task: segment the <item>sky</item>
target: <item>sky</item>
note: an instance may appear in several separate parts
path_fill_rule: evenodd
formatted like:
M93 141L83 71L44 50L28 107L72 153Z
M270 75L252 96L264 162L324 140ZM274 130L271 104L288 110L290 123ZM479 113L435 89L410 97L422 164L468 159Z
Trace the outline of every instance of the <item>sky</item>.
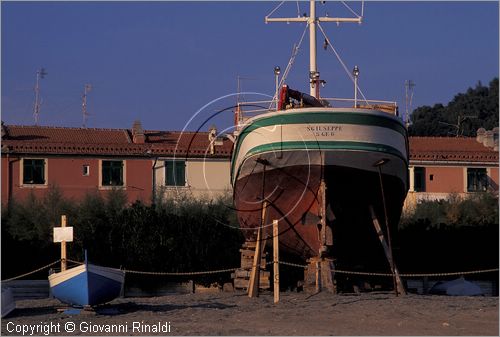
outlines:
M246 99L261 100L273 95L275 85L273 69L278 64L283 70L290 59L292 48L299 40L305 27L302 23L264 23L264 19L280 2L17 2L1 1L1 118L6 124L33 125L34 88L37 69L45 68L48 74L40 82L41 102L40 125L82 127L82 96L85 84L92 84L92 89L87 95L88 128L131 128L134 121L139 119L146 130L207 130L212 123L220 130L231 126L233 117L230 109L211 118L218 110L235 105L239 76L240 91L259 93L243 95ZM413 109L423 105L446 104L457 94L475 86L480 80L485 86L499 74L499 5L497 1L483 2L377 2L367 1L364 6L363 24L343 23L321 23L348 70L357 65L360 69L359 84L366 98L397 101L402 113L405 109L405 79L415 82ZM353 84L331 50L323 51L323 36L318 31L318 69L326 83L322 96L352 98L354 94ZM309 60L308 33L286 82L294 89L308 92ZM308 3L289 1L273 13L273 17L292 17L309 12ZM317 15L351 16L343 3L317 3ZM348 2L354 11L360 12L362 2Z

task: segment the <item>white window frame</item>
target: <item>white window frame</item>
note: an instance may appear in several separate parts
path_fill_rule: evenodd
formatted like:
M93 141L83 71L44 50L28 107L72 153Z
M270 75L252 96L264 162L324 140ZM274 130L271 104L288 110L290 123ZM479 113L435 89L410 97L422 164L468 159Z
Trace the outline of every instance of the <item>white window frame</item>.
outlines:
M91 176L90 175L90 165L88 164L84 164L82 167L82 176L87 177ZM87 171L85 175L85 171L84 173L83 171L85 167Z
M183 159L164 158L166 159L162 159L163 163L162 167L163 169L163 182L161 182L163 186L167 189L188 188L189 188L188 177L188 161L184 159ZM167 185L167 167L166 163L167 161L178 162L184 162L184 185Z
M486 192L484 191L469 191L468 188L468 182L469 184L468 177L468 170L471 169L485 169L487 179L490 178L488 167L480 166L469 166L464 168L464 192L467 193L477 193ZM486 191L488 191L490 187L489 184L488 180L487 182Z
M48 169L49 167L48 162L48 158L34 157L27 157L21 159L20 164L19 186L21 187L28 188L47 188L48 186ZM24 181L24 160L43 160L44 162L44 183L42 184L25 184Z
M124 189L126 189L127 185L127 160L123 159L103 158L105 159L99 159L98 168L98 188L101 190ZM123 163L123 173L122 171L123 179L123 185L121 186L112 186L102 185L102 165L103 161L122 161Z

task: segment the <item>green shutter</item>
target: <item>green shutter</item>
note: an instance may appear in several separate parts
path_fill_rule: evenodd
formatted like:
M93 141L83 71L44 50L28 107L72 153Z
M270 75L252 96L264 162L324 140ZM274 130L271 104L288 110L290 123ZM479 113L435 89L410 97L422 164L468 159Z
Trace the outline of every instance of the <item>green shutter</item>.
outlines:
M165 185L169 186L173 186L174 184L174 179L173 170L174 172L173 166L173 162L171 161L165 161L165 176L166 178Z
M165 184L167 186L185 186L185 161L181 161L167 160L165 163L165 175L166 179Z
M176 185L179 186L185 186L185 162L183 161L177 161L175 167Z

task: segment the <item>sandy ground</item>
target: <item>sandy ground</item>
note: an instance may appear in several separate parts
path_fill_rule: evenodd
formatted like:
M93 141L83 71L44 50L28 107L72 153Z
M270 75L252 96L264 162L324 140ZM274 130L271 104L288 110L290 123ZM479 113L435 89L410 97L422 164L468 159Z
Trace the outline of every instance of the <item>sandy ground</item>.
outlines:
M62 306L59 301L52 299L18 301L16 310L2 321L2 335L21 335L20 331L9 333L13 329L51 327L50 335L195 335L499 335L499 312L498 297L458 297L411 295L396 298L393 293L379 293L340 295L324 293L313 295L289 292L281 294L281 303L274 305L272 293L261 294L259 298L249 299L244 292L220 293L175 295L151 298L121 298L99 308L96 313L66 314L55 309ZM85 330L104 329L114 327L123 329L116 333L97 332L91 333ZM153 332L159 325L165 330L169 324L170 332ZM134 323L136 328L150 328L149 332L134 331ZM44 335L43 329L34 335ZM67 331L73 327L75 332Z

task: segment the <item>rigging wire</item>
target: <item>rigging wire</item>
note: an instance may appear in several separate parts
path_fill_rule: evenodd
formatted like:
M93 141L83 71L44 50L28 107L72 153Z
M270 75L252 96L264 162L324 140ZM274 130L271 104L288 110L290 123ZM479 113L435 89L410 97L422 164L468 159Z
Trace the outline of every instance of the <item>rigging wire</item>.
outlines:
M295 44L292 50L292 54L286 68L280 81L279 82L278 88L281 88L285 82L290 71L295 61L295 59L298 54L301 45L303 41L310 23L306 23L306 25L302 34L299 40L298 44ZM276 95L277 93L275 92L269 108L270 110L274 101L276 101L276 106L278 103L278 98Z
M296 1L297 9L297 17L300 17L301 16L300 12L300 8L299 1Z
M342 4L353 14L357 17L360 18L358 17L362 17L362 14L361 16L352 9L345 1L341 1Z
M277 10L286 2L284 1L283 1L275 7L266 17L266 18L269 17Z
M319 22L318 21L317 25L321 31L327 42L330 47L334 53L349 77L354 84L355 80L351 72L350 72L345 64L336 50L333 46L325 32ZM363 98L367 105L369 104L364 94L360 88L358 83L357 88L357 89Z

